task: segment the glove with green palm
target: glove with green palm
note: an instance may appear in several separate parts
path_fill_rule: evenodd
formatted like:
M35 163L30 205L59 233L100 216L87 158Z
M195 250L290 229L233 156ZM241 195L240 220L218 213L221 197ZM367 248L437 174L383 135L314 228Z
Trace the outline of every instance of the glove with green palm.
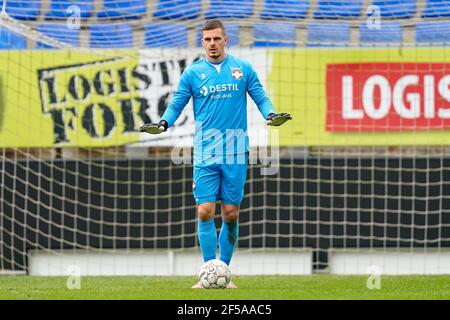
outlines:
M279 126L283 124L289 120L292 120L292 116L288 113L281 113L279 114L271 113L267 116L266 123L267 125L272 126Z

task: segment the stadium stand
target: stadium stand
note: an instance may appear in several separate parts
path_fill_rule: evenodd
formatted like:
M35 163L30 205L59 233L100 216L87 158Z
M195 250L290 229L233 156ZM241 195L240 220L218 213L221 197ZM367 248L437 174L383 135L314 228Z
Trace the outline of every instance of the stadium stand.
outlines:
M427 18L435 18L450 17L450 1L446 0L427 0L426 6L423 12L422 17Z
M132 26L128 24L120 23L122 24L112 24L92 25L90 28L90 48L131 48L133 44L133 37Z
M76 47L80 47L80 31L76 29L69 29L66 25L62 24L42 24L38 26L37 30L47 36L57 40ZM56 49L52 46L41 42L36 42L35 48L40 49Z
M153 14L153 18L164 19L194 19L200 16L201 0L159 0L156 9Z
M308 24L307 47L318 47L341 46L347 46L350 42L350 25L343 23L333 23L321 24L316 23L316 24Z
M6 3L6 12L12 17L19 20L37 20L39 16L40 12L41 4L40 0L27 0L26 2L22 0L8 0Z
M396 22L383 22L379 28L371 29L368 27L367 23L362 23L360 27L360 44L364 46L367 45L382 45L397 44L401 44L403 39L403 29L400 23Z
M314 18L319 19L333 19L354 18L360 16L362 7L362 0L344 1L328 1L318 0L318 7L314 14Z
M145 46L150 48L165 47L169 47L173 48L180 47L188 47L188 40L187 36L188 30L186 26L169 23L164 23L158 24L152 23L145 26L145 38L144 42Z
M226 22L224 24L226 29L226 33L228 37L228 47L232 47L239 46L240 40L240 27L238 23ZM197 26L196 31L196 43L197 47L201 47L201 32L202 24L201 24Z
M79 13L81 18L88 18L93 15L94 7L94 0L52 0L50 4L49 11L45 15L45 19L50 20L65 19L73 14L73 11L68 10L71 6L76 5L79 9Z
M260 15L261 18L266 19L294 19L305 18L308 12L309 6L310 5L309 0L265 0L264 4L264 8Z
M421 46L421 45L426 46L435 46L446 45L446 46L450 45L450 22L432 22L428 23L420 23L416 25L416 38L415 36L416 45Z
M0 26L0 49L26 49L27 47L27 41L25 36L12 32L7 28L2 26Z
M295 24L291 23L270 23L264 22L255 24L253 29L254 47L295 47L296 31Z
M381 17L385 17L397 19L400 18L411 18L416 12L416 0L374 0L372 4L380 7L380 13Z
M232 0L211 0L210 5L208 11L206 11L205 16L206 19L239 18L246 18L250 17L253 13L253 0L244 0L240 1Z
M97 16L98 18L113 19L138 19L146 15L147 9L147 0L103 0L103 8L98 12Z

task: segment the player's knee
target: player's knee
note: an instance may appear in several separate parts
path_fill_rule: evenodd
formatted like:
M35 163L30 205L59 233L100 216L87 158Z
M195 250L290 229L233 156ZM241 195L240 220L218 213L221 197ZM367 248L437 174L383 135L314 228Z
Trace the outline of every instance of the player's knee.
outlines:
M215 212L215 203L204 203L199 205L198 206L198 218L203 221L210 220L208 219L214 218Z
M223 205L222 208L222 216L224 220L230 223L234 223L238 220L239 216L239 207L231 205Z

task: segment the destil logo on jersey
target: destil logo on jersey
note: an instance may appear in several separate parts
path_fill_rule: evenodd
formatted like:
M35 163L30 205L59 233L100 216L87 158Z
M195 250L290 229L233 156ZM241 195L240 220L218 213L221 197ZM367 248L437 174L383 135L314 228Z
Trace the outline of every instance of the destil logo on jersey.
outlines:
M217 84L219 85L209 86L210 87L205 86L205 85L201 87L200 92L204 97L208 96L208 94L212 94L211 97L213 99L218 99L229 98L233 97L231 92L235 91L239 91L238 84Z

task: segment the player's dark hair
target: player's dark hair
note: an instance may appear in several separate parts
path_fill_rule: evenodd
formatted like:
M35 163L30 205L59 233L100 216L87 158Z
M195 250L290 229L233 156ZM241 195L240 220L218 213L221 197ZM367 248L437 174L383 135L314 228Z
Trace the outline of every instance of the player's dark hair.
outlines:
M219 28L221 28L223 32L224 36L226 33L224 24L219 20L206 20L204 24L202 29L202 33L203 35L203 31L213 30Z

